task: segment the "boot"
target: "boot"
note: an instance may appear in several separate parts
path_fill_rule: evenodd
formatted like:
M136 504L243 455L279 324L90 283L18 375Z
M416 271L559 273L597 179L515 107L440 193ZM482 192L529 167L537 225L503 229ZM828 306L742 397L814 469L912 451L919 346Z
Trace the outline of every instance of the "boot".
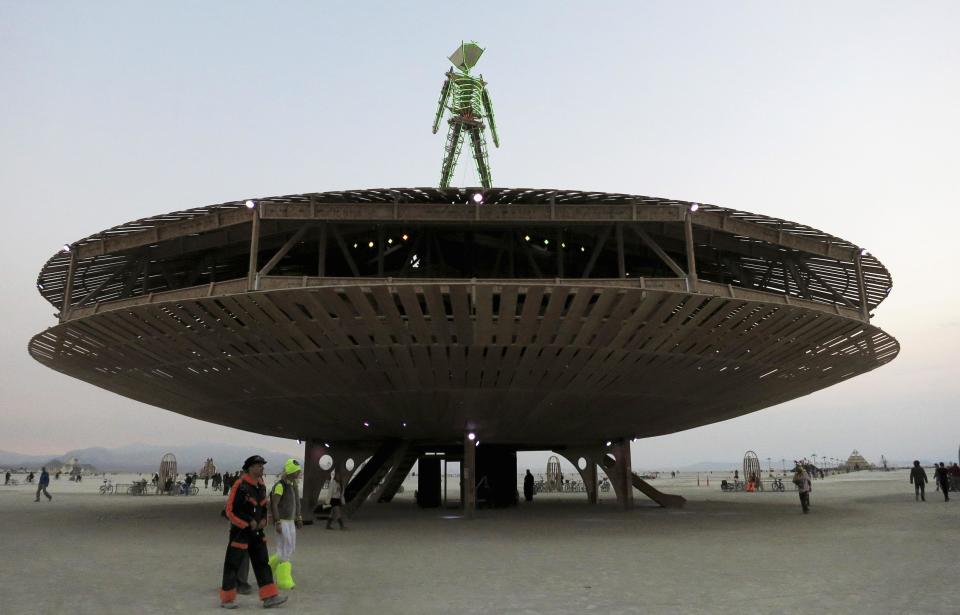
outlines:
M284 561L277 564L276 579L278 589L287 590L294 589L295 585L292 575L292 564L288 561Z
M287 596L276 595L269 598L263 600L262 604L264 608L273 608L279 606L287 601Z

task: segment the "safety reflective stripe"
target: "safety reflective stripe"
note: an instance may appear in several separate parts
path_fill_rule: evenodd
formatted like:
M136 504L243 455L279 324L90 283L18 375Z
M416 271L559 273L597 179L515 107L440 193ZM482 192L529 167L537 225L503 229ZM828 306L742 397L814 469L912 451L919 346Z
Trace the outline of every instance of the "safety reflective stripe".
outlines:
M261 600L275 596L279 593L275 583L270 583L259 588L259 597Z
M244 550L248 549L248 545L244 543L233 541L230 542L230 547L232 547Z
M236 516L234 512L234 504L235 498L240 486L240 481L236 481L230 491L225 510L228 518L233 524L242 529L249 526L248 522Z
M221 603L225 603L234 601L236 599L237 593L236 589L226 590L220 589L220 597Z
M284 492L284 488L282 482L278 482L274 487L273 490L273 494L280 496L282 496Z

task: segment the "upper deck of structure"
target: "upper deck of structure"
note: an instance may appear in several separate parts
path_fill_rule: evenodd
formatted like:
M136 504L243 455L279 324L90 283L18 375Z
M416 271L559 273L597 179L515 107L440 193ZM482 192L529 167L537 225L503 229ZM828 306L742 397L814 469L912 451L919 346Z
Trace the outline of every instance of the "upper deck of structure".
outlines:
M737 292L742 289L818 305L864 319L890 292L892 278L878 259L852 243L802 224L708 204L637 195L545 189L492 188L392 188L300 194L256 199L253 210L241 200L184 210L126 223L79 240L50 258L38 276L38 290L57 309L77 318L105 303L136 304L154 296L176 298L176 291L245 280L252 269L263 273L265 290L280 277L295 278L419 280L550 280L569 279L639 283L688 277L692 264L700 281ZM695 266L687 260L685 240L694 245ZM251 243L252 218L258 217L257 242ZM259 253L251 264L251 244ZM75 267L67 289L71 260ZM684 237L688 221L692 236Z

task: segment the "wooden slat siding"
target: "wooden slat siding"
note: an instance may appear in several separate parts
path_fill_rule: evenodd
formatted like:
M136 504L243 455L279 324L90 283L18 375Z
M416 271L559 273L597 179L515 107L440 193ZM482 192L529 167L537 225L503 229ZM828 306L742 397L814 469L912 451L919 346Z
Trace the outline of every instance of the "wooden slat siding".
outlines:
M289 294L281 293L277 293L265 298L293 319L289 322L284 324L284 328L288 331L290 336L295 339L302 349L307 351L314 352L321 350L322 346L308 334L308 329L304 327L304 321L311 321L305 316Z
M401 344L407 344L411 342L412 338L408 332L406 323L402 319L396 306L394 294L390 292L389 287L378 285L371 287L371 293L378 307L379 313L383 318L383 325L396 340Z
M560 320L555 339L553 343L559 346L566 346L572 343L577 333L582 327L586 318L586 314L590 306L590 302L594 294L594 290L589 288L580 288L577 291L567 312Z
M482 352L483 346L473 345L464 348L464 376L465 386L468 390L479 388L481 383L482 357Z
M480 347L486 346L492 343L492 339L496 329L493 320L493 291L491 287L486 285L478 285L473 292L475 304L474 327L474 345Z
M588 312L588 316L582 324L575 332L570 344L577 346L585 346L589 344L594 334L611 315L620 297L620 290L599 289L599 297L597 301Z
M368 294L358 287L344 287L344 294L359 316L358 329L366 331L367 335L372 335L374 343L378 345L387 345L392 344L388 330L381 321L380 317L371 304Z
M436 285L429 285L424 287L424 295L430 315L430 327L434 335L440 344L450 344L452 341L450 327L448 323L448 318L443 299L443 294L440 287Z
M498 345L511 345L516 332L517 322L517 317L516 315L519 287L511 285L503 288L499 294L500 298L499 309L497 316L497 325L495 335L495 340Z
M499 389L507 389L512 387L515 381L516 373L520 360L522 346L516 344L512 344L508 346L500 368L500 376L495 387Z
M572 288L560 286L549 286L549 300L547 304L545 312L539 321L534 339L534 343L541 346L551 345L555 342L554 337L559 326L562 312L565 307L567 298L571 293Z
M62 371L140 400L189 415L201 412L207 420L231 415L231 423L288 436L305 428L347 429L365 415L379 423L397 415L402 396L404 412L432 423L428 430L441 433L457 420L456 433L462 433L463 420L486 417L490 429L522 431L534 420L541 438L545 425L561 423L550 438L580 437L584 433L629 429L639 435L669 431L743 413L814 390L883 364L879 352L869 350L868 335L887 361L896 354L897 342L882 332L853 319L814 313L799 307L736 301L710 297L604 287L589 311L575 295L566 316L557 319L557 337L526 344L488 344L466 348L458 343L419 345L407 359L421 377L414 385L427 396L405 392L399 358L412 350L398 343L380 344L375 326L390 327L386 313L394 301L368 302L381 290L327 291L342 304L317 310L308 297L322 291L305 289L223 298L210 298L110 312L67 323L37 336L30 344L35 357ZM321 329L314 314L339 313L367 332L356 345L348 340L335 343ZM258 424L258 404L301 423L301 427ZM593 294L593 285L543 285L556 301L566 301L565 293ZM574 318L597 330L586 349L568 331ZM445 418L436 408L417 406L417 400L436 399L436 387L442 387L451 412ZM644 329L655 329L657 338L672 330L656 351L636 349L645 337ZM621 345L598 344L599 335L610 323ZM318 403L328 404L341 421L312 416ZM721 313L711 313L715 303L725 306ZM617 336L624 329L634 329L629 336ZM711 319L717 321L712 328L701 325ZM153 375L159 369L174 377ZM241 327L230 313L245 321ZM761 379L773 367L779 371ZM461 353L470 350L472 362Z
M499 375L499 371L503 355L505 352L505 346L499 345L486 346L486 353L483 358L482 365L481 387L491 389L496 387Z
M470 298L467 287L463 285L450 285L449 291L453 312L453 324L457 337L457 344L467 346L474 344L472 311Z
M406 321L410 330L415 337L415 344L430 344L430 333L425 321L415 292L413 288L409 286L398 286L396 292L400 299L405 313Z
M535 334L539 319L539 312L546 288L542 286L528 286L525 294L519 322L517 326L517 338L515 343L522 346L530 344Z
M334 319L330 316L330 312L322 300L322 290L312 290L301 294L306 306L313 317L310 321L311 329L315 328L314 332L322 332L323 337L328 340L330 349L346 345L350 343L344 331Z

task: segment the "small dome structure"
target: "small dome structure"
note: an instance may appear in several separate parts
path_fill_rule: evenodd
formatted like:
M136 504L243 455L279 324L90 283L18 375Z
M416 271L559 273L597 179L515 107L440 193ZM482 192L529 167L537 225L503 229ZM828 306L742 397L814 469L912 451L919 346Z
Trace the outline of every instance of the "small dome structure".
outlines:
M175 455L168 453L163 456L160 464L159 473L159 487L162 489L168 478L176 480L177 474L177 461Z
M558 491L562 489L562 474L559 459L557 456L550 456L547 462L545 478L545 486L547 491Z

